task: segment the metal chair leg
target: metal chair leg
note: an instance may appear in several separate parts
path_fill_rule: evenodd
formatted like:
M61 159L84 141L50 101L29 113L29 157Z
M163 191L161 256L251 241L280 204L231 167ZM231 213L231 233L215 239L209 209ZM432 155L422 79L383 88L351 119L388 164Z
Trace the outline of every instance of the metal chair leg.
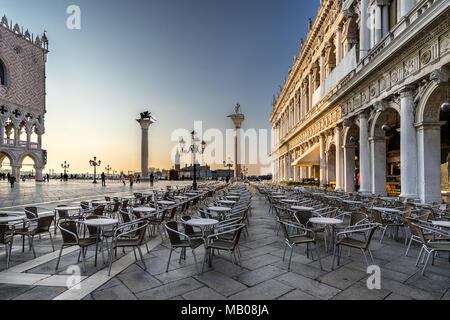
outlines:
M137 248L140 255L141 260L144 266L144 269L147 270L147 269L143 256L142 252L140 247L138 246Z
M194 256L195 267L198 275L200 275L199 271L196 257L195 251L192 247L191 251L192 249L193 258Z
M434 253L434 251L430 251L432 252L427 252L428 254L422 270L422 276L424 276L425 272L426 269L429 262L430 256L432 256Z
M424 250L423 244L421 248L421 249L417 258L415 266L417 267L419 263L421 257Z
M287 248L287 244L285 242L283 257L282 261L284 262L285 261L285 257Z
M288 272L290 272L290 269L292 257L294 249L295 246L293 245L291 249L291 251L288 264Z
M323 266L322 265L320 256L317 244L315 242L314 246L317 254L318 262L319 260L320 269L323 270Z
M409 251L413 240L412 235L411 237L406 251L405 256L408 256Z
M166 272L167 273L169 269L169 266L173 250L173 248L171 248L168 261L167 265Z
M55 250L53 238L50 231L48 231L51 242L52 248L54 253Z
M364 258L364 259L366 263L367 268L369 265L365 251L362 249L361 250L363 254Z

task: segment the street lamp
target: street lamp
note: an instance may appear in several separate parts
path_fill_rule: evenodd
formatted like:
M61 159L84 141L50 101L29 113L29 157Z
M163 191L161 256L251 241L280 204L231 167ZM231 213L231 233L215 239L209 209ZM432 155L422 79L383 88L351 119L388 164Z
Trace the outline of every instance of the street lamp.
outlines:
M244 180L246 180L248 172L248 167L246 167L244 166L242 170L243 181Z
M61 166L64 170L64 179L66 176L67 170L70 166L65 160L63 164L61 164Z
M228 162L224 161L223 162L224 167L228 167L228 171L229 171L228 175L231 181L231 169L233 166L233 160L232 162L230 158L228 158Z
M93 183L95 184L97 183L96 176L96 167L101 165L101 160L98 160L98 162L96 157L94 157L94 159L89 161L90 165L94 167L94 179Z
M105 170L107 173L109 177L109 174L112 169L108 164L106 168L105 166Z
M193 131L191 133L191 144L189 148L185 150L186 144L186 143L182 137L181 136L179 141L181 152L185 154L192 153L193 171L194 176L193 177L193 189L197 191L197 183L196 162L196 154L203 154L205 150L206 146L206 142L205 141L201 141L197 138L196 133L197 132Z

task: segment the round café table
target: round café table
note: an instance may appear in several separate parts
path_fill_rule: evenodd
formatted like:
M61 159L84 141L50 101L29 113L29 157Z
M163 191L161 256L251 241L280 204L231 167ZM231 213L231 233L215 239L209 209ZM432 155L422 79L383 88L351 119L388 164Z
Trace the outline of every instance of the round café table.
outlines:
M164 206L168 206L176 204L177 203L172 201L160 200L162 201L157 201L157 204L160 204Z
M238 196L233 195L231 196L226 196L227 199L234 200L239 200L240 197Z
M283 199L280 201L286 203L291 204L299 202L298 200L290 199Z
M216 225L220 222L219 221L214 219L197 218L193 218L183 223L193 227L197 227L201 229L203 237L205 244L205 254L207 255L209 262L209 267L212 267L211 250L208 250L207 247L208 243L207 242L208 238L206 237L205 232L207 229L211 229Z
M338 219L334 218L322 217L314 217L309 219L309 222L315 224L323 225L332 227L331 245L330 249L334 249L335 237L335 226L343 223L343 220Z
M225 214L226 213L231 211L231 209L230 207L226 207L215 206L207 208L208 211L211 211L215 213L222 219L224 218Z
M311 207L299 206L293 206L290 208L296 211L312 211L315 209Z
M441 227L450 228L450 221L431 221L433 225L439 226Z
M154 208L148 207L135 207L137 208L133 208L133 213L136 212L144 215L145 216L151 215L153 212L153 214L157 212L158 211ZM140 218L142 217L137 217Z
M80 223L86 226L96 227L97 228L96 243L95 260L95 264L93 265L97 266L98 245L100 238L100 231L105 227L117 225L120 221L116 219L112 219L100 218L98 219L92 219L88 220L80 221ZM104 254L102 249L102 256L105 264Z
M237 201L227 200L219 200L218 202L222 204L228 205L232 205L231 206L237 203L235 202Z

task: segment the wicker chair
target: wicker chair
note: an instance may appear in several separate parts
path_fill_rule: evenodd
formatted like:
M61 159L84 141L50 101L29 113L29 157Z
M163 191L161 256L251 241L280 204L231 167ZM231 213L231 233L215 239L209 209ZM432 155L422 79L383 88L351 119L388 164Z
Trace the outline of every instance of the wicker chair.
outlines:
M2 224L1 226L0 224L0 244L2 244L5 246L6 258L6 269L8 269L10 260L12 247L13 243L13 239L14 233L9 230L7 225Z
M59 254L55 270L57 273L62 253L63 247L79 246L80 252L79 257L81 256L83 268L83 272L86 272L86 268L85 263L87 247L91 246L96 244L96 239L91 237L85 238L79 238L77 224L75 221L67 220L58 223L58 227L60 230L62 235L63 241Z
M138 219L126 224L121 225L117 227L114 233L111 243L109 251L109 262L108 277L111 273L112 262L113 258L113 251L116 251L117 248L123 248L132 247L135 257L136 262L138 262L136 252L136 248L138 251L145 270L147 269L143 256L142 252L140 248L144 241L148 223L145 219Z
M333 254L332 271L334 268L334 263L336 254L337 252L337 264L339 267L341 254L342 246L346 246L352 248L360 249L363 254L365 261L367 266L369 266L368 259L367 261L366 251L368 252L373 263L374 261L372 254L370 250L370 243L374 233L379 226L380 228L380 224L376 223L370 223L368 224L364 224L348 227L346 231L341 232L337 234L337 239L339 239L336 244L334 250ZM363 232L367 232L367 234L364 241L350 236L357 234L361 234ZM343 237L340 240L339 237Z
M53 223L54 217L53 215L44 216L40 217L38 215L38 207L28 207L24 209L27 217L27 222L28 226L23 230L18 230L14 233L23 237L28 237L30 248L33 252L34 259L36 255L34 244L34 236L40 236L43 234L48 234L50 238L53 251L55 251L54 243L53 242L53 238L50 231L51 224ZM36 222L36 226L33 228L30 226Z
M295 246L303 244L307 244L306 245L307 258L309 258L309 244L314 244L316 251L321 270L323 270L321 261L318 249L316 244L315 233L311 230L306 228L300 224L289 223L285 221L278 220L278 224L279 223L284 235L285 241L284 240L285 247L284 245L283 261L285 260L286 250L289 246L291 249L288 265L288 271L290 271L291 262L292 258L293 251ZM289 234L288 228L294 231L293 234Z
M199 271L196 258L195 249L202 245L204 243L202 239L193 239L186 234L182 233L183 232L178 231L178 223L175 221L170 221L165 224L165 228L167 232L170 242L171 246L166 271L167 272L169 271L169 267L172 254L173 251L179 248L181 249L179 261L180 264L182 258L186 259L186 249L190 248L193 254L196 269L198 274L200 274Z

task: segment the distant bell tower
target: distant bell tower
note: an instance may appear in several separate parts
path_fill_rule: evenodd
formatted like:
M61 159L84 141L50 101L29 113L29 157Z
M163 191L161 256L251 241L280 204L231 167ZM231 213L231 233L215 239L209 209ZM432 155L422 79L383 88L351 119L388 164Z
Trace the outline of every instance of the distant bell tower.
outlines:
M178 149L175 155L175 169L176 171L180 171L181 168L180 163L181 159L180 161L180 155Z

